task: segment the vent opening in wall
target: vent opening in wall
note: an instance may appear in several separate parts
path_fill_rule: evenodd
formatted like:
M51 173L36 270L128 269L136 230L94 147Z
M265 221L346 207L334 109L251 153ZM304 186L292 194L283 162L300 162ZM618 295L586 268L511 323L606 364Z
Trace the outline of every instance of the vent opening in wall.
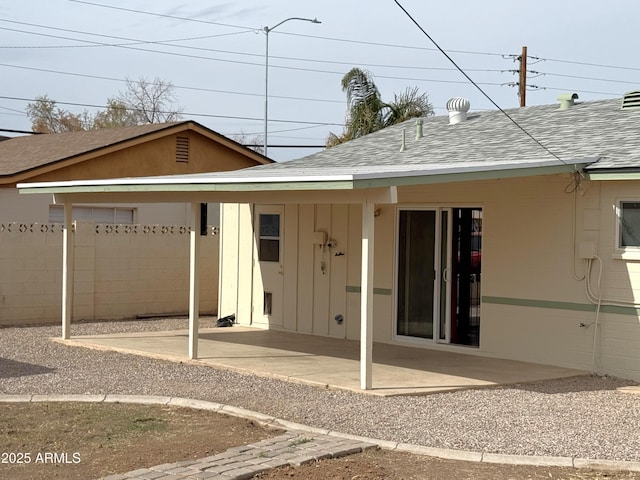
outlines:
M189 162L189 137L180 137L180 136L176 138L176 162L180 162L187 163Z
M621 110L632 109L636 109L640 108L640 90L634 90L636 91L631 91L624 94L622 99Z
M271 292L264 292L263 313L266 317L267 316L272 314L272 310L273 296Z

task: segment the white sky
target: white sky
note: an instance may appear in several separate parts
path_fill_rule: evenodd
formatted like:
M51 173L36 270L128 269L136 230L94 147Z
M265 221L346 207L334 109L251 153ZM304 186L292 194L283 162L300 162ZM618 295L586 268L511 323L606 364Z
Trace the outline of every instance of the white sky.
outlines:
M325 0L316 2L283 0L210 1L117 0L5 0L0 5L0 128L30 130L30 123L24 112L28 101L45 94L73 113L97 108L63 104L102 105L124 88L124 79L159 78L173 83L185 116L229 137L244 133L249 141L264 129L265 61L265 26L272 27L288 17L319 18L321 25L291 20L269 33L269 144L323 145L329 131L341 133L346 109L345 96L340 87L341 77L355 65L371 72L384 100L393 100L393 94L415 86L427 93L438 114L446 114L445 102L456 95L470 98L472 111L496 108L454 68L393 0ZM581 100L620 97L624 92L640 88L640 58L637 53L637 20L640 16L640 2L633 0L532 1L510 0L398 0L418 23L501 108L518 107L517 88L506 85L517 80L518 64L509 55L517 56L526 44L529 57L528 70L547 75L529 74L528 84L545 88L527 92L527 105L555 103L559 93L577 92ZM269 156L279 162L313 153L319 149L284 149L269 147Z

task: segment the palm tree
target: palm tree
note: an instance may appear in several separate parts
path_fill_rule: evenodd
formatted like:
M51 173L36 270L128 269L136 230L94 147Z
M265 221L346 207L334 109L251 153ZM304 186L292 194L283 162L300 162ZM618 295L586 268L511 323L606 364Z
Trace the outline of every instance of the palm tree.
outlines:
M327 137L326 146L330 147L365 135L412 118L433 115L433 108L429 101L426 93L419 94L417 87L411 88L400 94L394 94L394 101L388 104L382 100L378 89L369 73L356 67L350 70L342 79L342 91L346 92L348 109L343 133L339 136L332 133Z

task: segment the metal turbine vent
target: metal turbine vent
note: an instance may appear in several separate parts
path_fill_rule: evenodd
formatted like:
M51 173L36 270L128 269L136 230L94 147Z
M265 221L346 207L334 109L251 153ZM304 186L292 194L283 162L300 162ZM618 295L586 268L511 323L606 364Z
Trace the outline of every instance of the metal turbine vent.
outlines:
M621 106L621 110L636 109L640 108L640 90L634 90L636 91L631 91L624 94L622 100Z

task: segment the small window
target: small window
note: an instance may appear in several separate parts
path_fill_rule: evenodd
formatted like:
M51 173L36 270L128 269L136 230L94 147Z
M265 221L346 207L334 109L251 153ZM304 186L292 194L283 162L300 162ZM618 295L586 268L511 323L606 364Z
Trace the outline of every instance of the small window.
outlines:
M620 201L618 212L619 228L618 245L620 248L631 247L640 247L640 201Z
M259 261L274 262L279 262L280 250L280 214L260 214L259 219Z
M73 206L72 213L72 219L75 221L91 222L101 224L133 224L135 216L135 208L105 207L79 206ZM49 210L49 223L64 223L64 206L60 205L50 205Z

